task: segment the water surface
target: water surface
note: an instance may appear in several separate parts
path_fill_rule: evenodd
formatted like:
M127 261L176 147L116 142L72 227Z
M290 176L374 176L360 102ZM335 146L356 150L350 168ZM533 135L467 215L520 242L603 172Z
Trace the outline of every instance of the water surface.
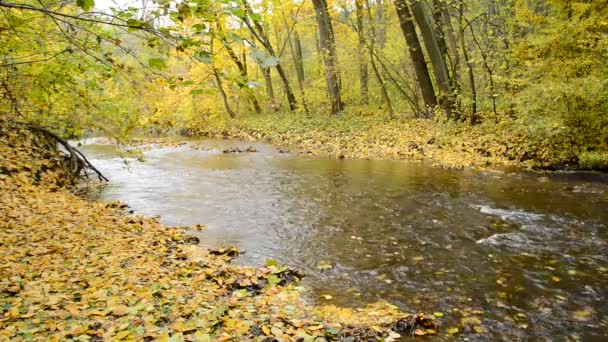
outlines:
M144 153L145 162L120 158L115 149L93 142L82 147L90 159L112 182L97 195L100 199L125 201L140 215L160 215L163 223L182 226L203 223L208 229L195 233L208 246L235 246L245 252L236 262L259 266L269 259L306 272L305 285L312 289L311 300L357 307L380 299L392 302L409 311L442 312L441 329L460 325L462 317L475 315L489 332L480 336L467 330L457 337L473 340L568 340L604 341L608 336L608 176L588 173L522 173L446 170L415 162L391 161L345 160L305 157L281 153L269 145L226 140L201 140L177 147L150 149ZM252 144L258 153L224 154L222 149L236 147L243 149ZM334 299L326 300L321 296L330 294Z

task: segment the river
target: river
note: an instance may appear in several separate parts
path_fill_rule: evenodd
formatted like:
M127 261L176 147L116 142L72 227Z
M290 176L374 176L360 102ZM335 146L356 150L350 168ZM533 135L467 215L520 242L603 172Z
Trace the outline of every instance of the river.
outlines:
M160 215L162 223L179 226L207 225L204 231L193 231L206 246L235 246L244 252L235 262L247 265L262 265L268 259L275 259L282 264L305 272L304 286L310 288L310 300L322 304L360 306L380 300L391 302L407 311L435 313L442 330L459 326L458 338L473 340L567 340L606 341L608 331L608 176L589 173L539 173L440 169L424 163L401 161L347 160L300 156L280 151L266 144L210 139L192 141L180 146L151 148L144 152L145 162L121 158L114 148L93 139L81 146L92 161L112 182L93 195L96 199L125 201L138 214L150 216ZM224 148L255 146L256 153L224 154ZM478 335L471 326L481 326L488 331Z

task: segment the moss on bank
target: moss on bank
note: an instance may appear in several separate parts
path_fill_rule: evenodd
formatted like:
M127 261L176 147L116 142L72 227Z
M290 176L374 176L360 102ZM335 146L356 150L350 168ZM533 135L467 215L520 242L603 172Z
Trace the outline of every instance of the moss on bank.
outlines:
M391 159L430 160L440 167L460 167L510 166L546 169L560 169L564 168L605 170L608 163L608 152L586 152L587 148L576 141L568 128L557 125L549 128L545 125L524 125L520 122L508 121L497 123L488 122L474 126L450 122L441 122L423 119L391 120L382 116L345 113L335 116L308 116L292 113L288 115L272 114L243 116L233 120L217 120L198 123L192 133L203 135L220 135L243 139L266 140L278 145L290 147L306 154L361 159Z
M30 131L0 130L0 257L0 340L88 341L113 340L202 341L214 340L305 341L334 340L347 337L355 339L393 339L402 334L426 335L435 333L435 323L423 315L410 315L400 312L395 306L380 303L361 310L345 309L332 306L312 307L301 296L304 289L292 283L299 275L276 265L255 268L231 265L228 254L191 245L184 229L163 226L154 219L126 215L121 203L101 203L86 201L70 192L62 184L63 170L54 160L59 160L58 151L38 144Z

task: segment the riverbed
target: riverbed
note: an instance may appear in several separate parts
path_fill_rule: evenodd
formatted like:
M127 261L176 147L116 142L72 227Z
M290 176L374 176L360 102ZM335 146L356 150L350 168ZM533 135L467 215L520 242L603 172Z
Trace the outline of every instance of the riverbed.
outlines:
M115 148L94 139L85 142L81 150L112 181L100 190L92 190L91 197L103 200L121 200L138 214L149 216L159 215L162 223L178 226L206 225L206 230L190 232L199 236L203 245L215 247L234 246L244 252L235 262L247 265L263 265L269 258L306 273L304 286L310 289L309 300L322 304L359 306L381 300L396 304L406 311L434 313L443 331L458 327L457 337L478 340L555 339L606 340L608 328L608 175L568 172L543 173L502 171L448 170L434 167L429 163L401 161L347 160L301 156L283 151L267 144L218 139L194 140L182 145L147 147L143 153L143 162L133 158L123 158ZM250 145L258 152L222 153L225 149L238 148L245 151Z

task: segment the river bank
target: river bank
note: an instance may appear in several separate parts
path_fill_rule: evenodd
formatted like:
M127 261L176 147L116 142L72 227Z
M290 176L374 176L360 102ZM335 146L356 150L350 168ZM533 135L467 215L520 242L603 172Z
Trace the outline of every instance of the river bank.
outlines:
M262 340L307 341L318 335L330 340L342 337L395 339L400 334L435 334L435 324L423 315L409 315L388 304L379 304L358 310L327 306L311 307L303 298L304 289L295 285L300 274L272 263L258 268L230 265L233 250L211 250L191 245L198 241L186 235L186 229L162 226L156 219L129 215L124 204L91 202L73 194L61 181L65 176L58 162L61 158L56 150L49 148L28 131L22 131L3 122L0 132L2 158L0 166L0 257L4 261L0 270L0 338L10 340L41 339L55 341L70 339L103 340Z
M194 135L217 136L258 141L268 141L276 145L288 147L304 154L354 159L389 159L428 160L437 166L451 168L476 167L514 167L528 169L549 169L608 170L608 152L587 151L576 143L566 128L557 126L551 129L527 127L511 122L489 123L473 126L449 122L445 123L424 119L395 120L375 115L350 114L344 113L336 116L319 116L267 114L261 115L245 115L233 120L210 120L196 124L188 133Z

